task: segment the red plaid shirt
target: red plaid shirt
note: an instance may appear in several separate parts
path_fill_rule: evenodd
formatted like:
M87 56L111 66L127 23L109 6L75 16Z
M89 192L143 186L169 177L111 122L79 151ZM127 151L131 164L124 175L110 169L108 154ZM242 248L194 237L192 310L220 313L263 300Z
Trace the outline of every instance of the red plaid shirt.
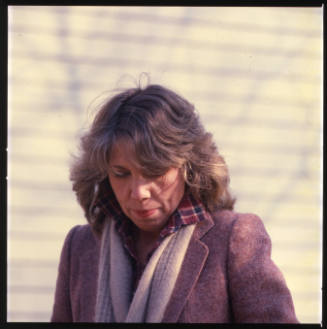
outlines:
M134 235L136 228L135 224L124 214L119 205L107 179L104 183L100 198L96 202L95 206L106 216L112 217L116 222L117 230L121 236L124 246L130 255L131 256L134 269L134 287L135 289L142 274L146 264L141 263L137 256L135 244ZM191 194L186 192L177 208L168 220L166 226L161 231L154 247L148 256L147 261L166 236L175 232L183 226L197 223L207 218L209 215L202 204L194 198Z

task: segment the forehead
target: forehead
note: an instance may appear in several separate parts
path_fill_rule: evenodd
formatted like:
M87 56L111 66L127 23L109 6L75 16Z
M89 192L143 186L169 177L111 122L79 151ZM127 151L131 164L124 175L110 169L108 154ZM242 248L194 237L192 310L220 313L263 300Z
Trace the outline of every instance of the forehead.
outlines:
M135 148L134 145L130 139L124 138L120 138L113 144L110 155L109 160L110 165L124 165L128 164L139 167L140 166L136 158Z

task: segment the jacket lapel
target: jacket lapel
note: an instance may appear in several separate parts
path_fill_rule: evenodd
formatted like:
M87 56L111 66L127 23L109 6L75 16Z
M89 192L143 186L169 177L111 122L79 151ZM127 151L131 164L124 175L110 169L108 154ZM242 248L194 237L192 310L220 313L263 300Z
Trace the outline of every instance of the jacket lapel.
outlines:
M177 322L177 321L194 286L199 277L204 266L209 253L209 249L206 244L201 241L201 239L205 233L209 231L214 225L213 219L209 215L208 218L198 224L193 234L178 277L173 291L163 317L162 322Z

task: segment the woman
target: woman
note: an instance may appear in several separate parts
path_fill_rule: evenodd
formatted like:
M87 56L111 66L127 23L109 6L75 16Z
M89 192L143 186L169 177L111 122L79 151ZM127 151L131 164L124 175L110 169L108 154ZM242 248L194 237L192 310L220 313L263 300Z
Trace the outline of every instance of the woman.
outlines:
M205 131L192 105L172 91L158 85L150 85L144 89L140 88L130 89L113 97L99 111L90 130L81 140L81 154L71 168L71 177L73 189L89 223L74 227L69 233L65 241L61 256L52 317L53 322L231 322L297 322L291 296L281 273L270 258L271 243L261 220L256 215L233 213L234 200L228 190L229 178L227 168L212 139L212 135Z

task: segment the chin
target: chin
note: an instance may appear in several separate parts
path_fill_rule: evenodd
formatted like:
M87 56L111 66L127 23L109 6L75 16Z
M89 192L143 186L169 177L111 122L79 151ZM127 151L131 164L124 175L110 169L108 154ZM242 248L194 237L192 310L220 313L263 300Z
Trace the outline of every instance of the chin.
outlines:
M142 222L143 225L136 225L139 229L145 232L152 233L160 233L160 232L165 225L165 223L161 224L163 223L152 222L154 223L145 224L145 226Z

